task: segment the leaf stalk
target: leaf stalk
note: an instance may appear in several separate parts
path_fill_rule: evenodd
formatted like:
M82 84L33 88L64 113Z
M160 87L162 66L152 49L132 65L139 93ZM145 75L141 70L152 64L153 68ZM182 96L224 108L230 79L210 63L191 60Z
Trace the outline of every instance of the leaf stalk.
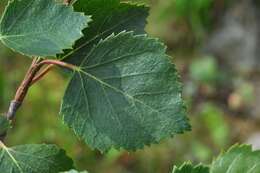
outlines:
M35 83L44 77L54 66L55 65L51 64L49 65L44 69L36 76L34 78L31 83L31 85L35 84Z
M58 60L56 60L48 59L44 60L40 58L34 58L29 69L28 70L21 84L20 85L17 90L14 98L11 102L8 111L5 116L6 116L8 120L12 121L15 117L15 115L17 111L21 106L26 96L31 85L32 85L38 81L46 75L55 65L69 69L78 71L79 69L80 71L80 67ZM0 140L3 141L6 136L6 132L2 133L4 134L0 134ZM45 65L49 65L44 69L38 74L39 70Z
M73 70L78 71L79 69L79 67L75 65L71 64L58 60L47 59L42 61L38 64L41 65L55 65L69 69L75 71Z

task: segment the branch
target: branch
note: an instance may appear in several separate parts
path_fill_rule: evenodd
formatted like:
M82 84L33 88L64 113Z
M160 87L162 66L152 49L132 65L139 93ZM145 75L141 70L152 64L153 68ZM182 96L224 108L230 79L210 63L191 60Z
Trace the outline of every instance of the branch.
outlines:
M76 66L72 64L68 64L68 63L57 60L41 60L37 58L35 58L32 63L23 81L17 90L15 97L13 101L11 101L8 112L7 111L6 117L10 120L12 120L14 118L15 114L23 102L24 99L28 91L30 86L39 80L46 74L47 74L54 65L56 65L73 70L79 70L79 67ZM45 69L42 72L36 76L37 72L39 72L39 71L43 65L50 65Z
M27 93L32 81L37 73L40 69L42 65L37 65L39 64L41 60L38 58L34 58L30 67L26 74L24 79L20 85L17 90L14 98L13 101L11 101L8 112L7 111L6 117L10 120L12 120L14 118L15 114L21 105Z
M43 60L39 58L34 58L31 65L26 74L24 79L20 85L17 90L14 98L11 102L7 113L6 114L7 119L9 120L13 120L18 109L19 109L23 102L25 97L26 96L31 85L38 81L49 72L51 68L55 65L69 69L74 70L80 70L78 66L57 60L53 60L49 59ZM2 133L4 134L0 134L0 141L4 141L4 140L6 136L7 132ZM43 65L48 65L48 66L37 75Z
M23 81L17 90L16 95L15 93L15 98L11 101L8 112L7 111L6 117L10 120L12 120L14 118L15 114L23 102L24 99L29 89L29 87L40 79L46 74L47 74L54 65L56 65L73 70L79 70L79 67L76 66L72 64L68 64L68 63L57 60L41 60L37 58L35 58L32 63ZM36 76L36 75L39 71L43 65L50 65L45 69L41 72L41 73Z
M44 77L54 66L52 63L51 65L49 65L44 69L36 76L34 77L31 83L31 85L35 84L35 83Z
M31 83L31 85L32 85L44 77L54 66L55 65L69 69L74 70L79 70L79 67L75 66L76 65L66 63L58 60L45 60L41 61L38 65L42 66L45 65L49 65L46 68L41 71L38 75L34 77Z
M17 90L14 98L11 102L8 111L5 115L7 119L11 121L13 120L18 109L19 109L22 104L24 99L27 94L30 87L33 84L39 80L48 73L53 66L56 65L75 70L80 69L72 64L68 64L57 60L44 60L43 62L41 58L34 58L31 65L26 74L24 79L20 85ZM7 134L7 132L3 132L0 136L0 142L4 140ZM50 65L49 66L37 75L37 74L41 68L41 67L46 64ZM74 0L64 0L65 5L70 5L73 1Z
M44 60L39 63L39 65L55 65L69 69L73 70L77 70L75 71L79 70L79 67L75 65L67 63L62 61L56 60L46 59L48 60Z
M24 79L20 85L17 90L14 98L11 102L7 113L5 115L8 120L13 120L17 111L20 107L28 91L32 81L37 73L40 69L42 65L37 65L40 63L41 59L39 58L34 58L31 65L26 74ZM0 134L0 141L4 141L5 138L7 134L7 131Z

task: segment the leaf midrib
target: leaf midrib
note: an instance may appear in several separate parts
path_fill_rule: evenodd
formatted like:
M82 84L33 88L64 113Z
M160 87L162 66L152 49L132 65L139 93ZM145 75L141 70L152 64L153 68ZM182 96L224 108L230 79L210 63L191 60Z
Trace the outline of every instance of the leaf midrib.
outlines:
M13 162L16 167L17 167L20 172L20 173L24 173L18 162L12 154L10 153L8 148L0 141L0 144L3 150L2 152L6 152L7 154Z

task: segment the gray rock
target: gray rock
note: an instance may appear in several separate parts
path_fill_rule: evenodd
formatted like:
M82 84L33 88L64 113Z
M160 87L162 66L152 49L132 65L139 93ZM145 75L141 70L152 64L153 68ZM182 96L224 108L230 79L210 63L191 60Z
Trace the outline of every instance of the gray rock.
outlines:
M205 47L206 47L207 52L212 54L221 59L229 67L235 72L246 73L253 71L260 66L260 36L260 30L259 13L256 8L257 8L251 0L240 0L239 2L235 2L233 6L229 9L223 17L219 26L213 34L209 38Z

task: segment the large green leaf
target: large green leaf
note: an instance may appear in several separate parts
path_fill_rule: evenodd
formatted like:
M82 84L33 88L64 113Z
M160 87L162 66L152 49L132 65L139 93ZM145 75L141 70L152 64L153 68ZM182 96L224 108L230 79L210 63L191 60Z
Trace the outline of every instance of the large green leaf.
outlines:
M134 36L132 32L123 32L116 35L112 35L98 43L83 60L79 70L75 71L64 97L61 110L61 114L64 121L70 127L92 147L104 151L108 150L112 147L119 148L121 147L128 150L135 150L141 148L145 145L149 145L153 143L157 143L162 139L190 129L187 119L185 115L185 110L181 96L181 85L174 65L170 62L170 58L165 53L165 46L157 40L150 38L145 35L138 35Z
M81 13L73 12L73 7L64 5L55 2L55 0L11 0L7 6L1 21L0 28L0 38L3 43L7 46L23 54L30 56L54 56L59 53L62 53L62 50L65 49L71 48L74 42L82 36L81 30L85 28L90 20L90 16L85 16Z
M64 151L58 148L54 145L43 145L45 144L39 145L35 144L27 145L17 146L10 148L8 148L1 143L0 156L0 173L8 173L6 172L14 173L56 173L69 170L73 168L72 160L66 156Z
M185 164L181 167L179 168L175 167L173 171L173 173L259 173L260 171L260 151L252 151L252 147L251 146L243 145L235 145L225 153L221 154L216 160L214 160L209 169L209 170L201 165L194 167L193 166L189 164Z
M180 168L174 167L173 172L171 173L209 173L209 167L201 165L193 166L191 165L193 164L188 163L184 163Z
M83 31L84 35L80 40L76 42L75 49L71 51L68 51L66 55L63 54L65 61L73 63L79 65L84 58L88 53L93 46L93 45L97 43L100 39L105 38L113 33L118 33L124 30L131 31L135 31L135 33L144 34L144 29L146 22L146 18L148 15L148 8L142 5L137 5L126 3L122 3L118 0L79 0L73 5L76 11L83 12L87 15L91 15L93 20L90 24L90 26Z

